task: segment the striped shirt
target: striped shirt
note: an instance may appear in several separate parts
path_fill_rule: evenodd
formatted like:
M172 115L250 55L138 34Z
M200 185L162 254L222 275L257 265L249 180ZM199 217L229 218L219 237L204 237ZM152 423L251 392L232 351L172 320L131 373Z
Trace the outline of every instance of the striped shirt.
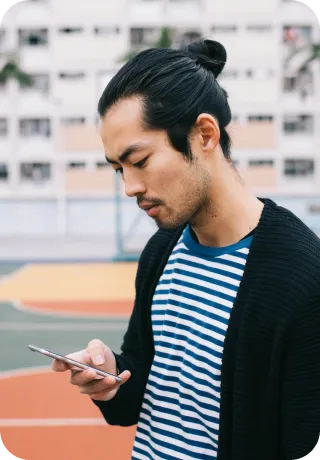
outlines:
M235 244L222 248L208 248L194 241L188 225L171 254L155 291L152 306L152 325L155 348L155 354L148 380L140 415L132 456L132 460L208 460L217 457L220 411L221 367L225 337L231 312L243 274L253 236L248 237Z

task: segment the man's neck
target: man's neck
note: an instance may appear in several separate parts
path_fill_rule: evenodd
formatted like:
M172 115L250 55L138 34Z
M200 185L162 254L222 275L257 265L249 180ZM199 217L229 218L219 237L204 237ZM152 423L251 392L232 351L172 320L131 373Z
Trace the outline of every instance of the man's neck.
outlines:
M241 181L235 172L231 172L229 177L225 177L221 183L215 184L215 188L211 202L196 218L190 225L195 233L200 244L211 247L224 247L236 243L252 231L258 225L264 205L261 201L256 198Z

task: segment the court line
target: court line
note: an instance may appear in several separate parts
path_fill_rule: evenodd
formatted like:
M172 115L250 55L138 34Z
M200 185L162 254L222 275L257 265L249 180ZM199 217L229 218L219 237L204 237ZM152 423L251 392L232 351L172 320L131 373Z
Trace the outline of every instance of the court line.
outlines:
M127 324L125 323L108 323L104 324L98 323L85 323L81 324L67 323L52 323L30 322L0 322L0 331L67 331L122 331L126 330Z
M0 371L0 379L7 379L15 377L34 376L32 375L52 373L52 370L50 366L35 366L33 367L23 368L10 370L6 371Z
M5 275L1 277L0 278L0 287L22 272L28 268L29 268L29 264L25 264L15 270L11 273Z
M106 421L102 418L49 418L47 419L0 419L0 427L45 427L78 426L94 426L107 425Z
M93 313L61 311L57 311L53 309L44 309L28 305L21 300L17 299L11 301L12 306L17 310L25 313L36 314L46 316L56 317L79 318L88 318L88 317L100 319L108 319L117 320L128 319L132 313L126 314L119 314L115 315L111 314L97 314Z

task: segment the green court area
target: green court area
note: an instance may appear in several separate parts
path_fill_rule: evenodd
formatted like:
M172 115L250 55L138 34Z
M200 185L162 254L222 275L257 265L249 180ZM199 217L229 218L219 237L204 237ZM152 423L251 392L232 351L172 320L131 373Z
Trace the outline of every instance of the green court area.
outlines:
M0 307L0 372L39 366L50 366L50 359L40 354L32 352L27 348L30 343L43 347L60 354L65 354L85 348L90 340L98 338L105 342L110 348L117 352L119 351L124 333L127 327L128 318L116 319L109 317L90 316L60 315L38 313L16 309L15 302L1 302ZM21 267L13 265L0 266L0 283Z

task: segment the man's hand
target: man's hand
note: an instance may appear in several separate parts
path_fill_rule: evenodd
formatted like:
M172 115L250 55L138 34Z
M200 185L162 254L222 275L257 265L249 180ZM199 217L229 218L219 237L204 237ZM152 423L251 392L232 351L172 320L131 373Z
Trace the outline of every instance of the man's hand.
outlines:
M100 376L93 370L82 370L55 359L52 363L52 369L56 372L64 372L71 369L70 383L79 387L80 393L89 395L92 399L100 401L109 401L115 396L120 386L128 380L131 375L129 371L122 372L119 376L123 382L120 384L111 376L104 378ZM67 357L77 361L97 368L112 374L117 375L117 369L115 357L112 352L102 341L96 339L89 342L87 349L67 355Z

